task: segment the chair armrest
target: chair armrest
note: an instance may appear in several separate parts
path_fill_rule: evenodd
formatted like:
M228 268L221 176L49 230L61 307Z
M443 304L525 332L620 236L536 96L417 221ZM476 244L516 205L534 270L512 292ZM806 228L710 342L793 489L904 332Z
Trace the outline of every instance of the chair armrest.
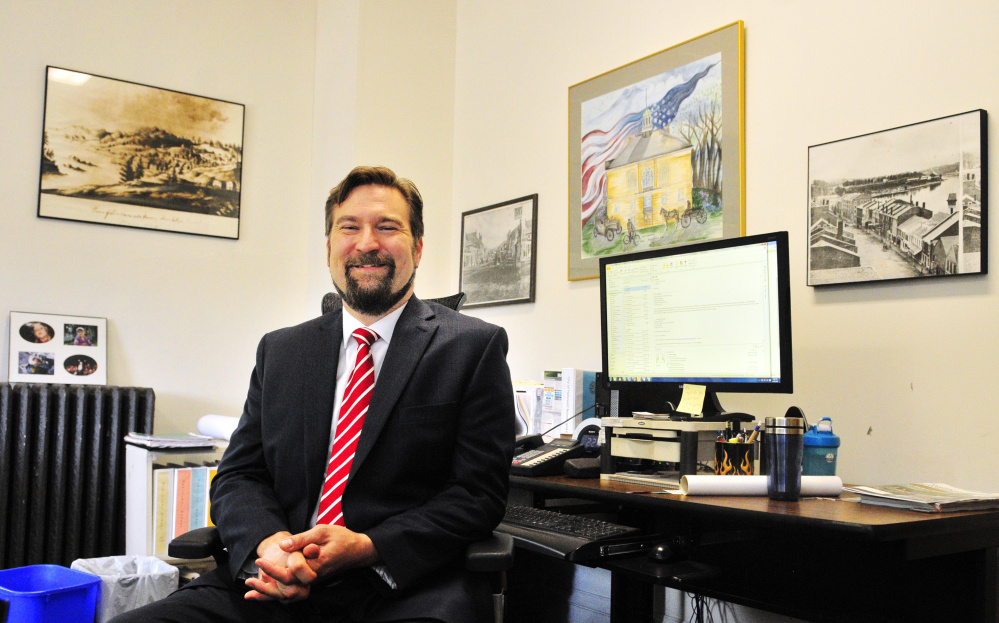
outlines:
M494 532L491 537L472 544L466 549L466 569L475 572L501 572L510 569L513 563L514 540L509 534Z
M168 548L168 556L179 559L199 559L217 556L224 548L218 529L213 526L192 530L170 541Z
M513 564L514 541L509 534L494 532L490 537L470 545L466 551L466 569L475 572L499 572L508 570ZM224 549L217 527L212 526L193 530L173 539L168 546L168 555L173 558L182 559L199 559L218 556Z

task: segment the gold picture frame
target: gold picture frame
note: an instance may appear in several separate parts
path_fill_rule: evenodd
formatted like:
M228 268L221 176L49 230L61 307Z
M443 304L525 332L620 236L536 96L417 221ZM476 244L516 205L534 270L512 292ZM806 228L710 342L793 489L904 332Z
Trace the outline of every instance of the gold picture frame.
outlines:
M744 28L742 20L718 29L569 87L569 175L568 280L597 278L599 258L665 246L745 235L744 58Z

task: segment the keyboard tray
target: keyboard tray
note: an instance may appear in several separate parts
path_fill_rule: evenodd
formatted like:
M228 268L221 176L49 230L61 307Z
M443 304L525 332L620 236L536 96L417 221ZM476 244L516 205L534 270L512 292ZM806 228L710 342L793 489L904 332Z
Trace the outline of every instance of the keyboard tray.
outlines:
M526 509L521 507L508 509L507 518L498 525L497 530L512 535L516 545L525 549L575 562L581 562L614 556L637 553L647 550L662 539L653 535L642 535L640 529L607 522L602 522L542 509ZM592 522L606 526L612 535L594 537L570 534L571 529L561 527L577 519L581 522ZM516 511L527 511L530 518L518 517Z

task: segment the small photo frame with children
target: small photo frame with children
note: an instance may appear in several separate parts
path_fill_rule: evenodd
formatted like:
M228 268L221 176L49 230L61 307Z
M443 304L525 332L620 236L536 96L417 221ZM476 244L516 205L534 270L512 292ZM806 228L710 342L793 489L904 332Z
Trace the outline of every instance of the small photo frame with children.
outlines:
M107 385L107 318L71 316L11 311L10 316L9 381L23 383L48 383L102 385Z

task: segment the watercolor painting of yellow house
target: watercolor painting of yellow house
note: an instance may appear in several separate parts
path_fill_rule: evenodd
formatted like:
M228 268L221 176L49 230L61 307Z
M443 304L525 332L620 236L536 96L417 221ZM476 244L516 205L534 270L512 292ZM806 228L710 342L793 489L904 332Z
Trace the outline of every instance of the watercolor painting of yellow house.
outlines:
M653 129L650 110L645 109L641 135L632 138L618 156L606 162L607 190L607 216L618 220L626 230L630 220L638 230L664 224L671 220L676 220L690 209L693 187L693 172L691 163L692 145L686 141L670 134L668 127L658 130Z

